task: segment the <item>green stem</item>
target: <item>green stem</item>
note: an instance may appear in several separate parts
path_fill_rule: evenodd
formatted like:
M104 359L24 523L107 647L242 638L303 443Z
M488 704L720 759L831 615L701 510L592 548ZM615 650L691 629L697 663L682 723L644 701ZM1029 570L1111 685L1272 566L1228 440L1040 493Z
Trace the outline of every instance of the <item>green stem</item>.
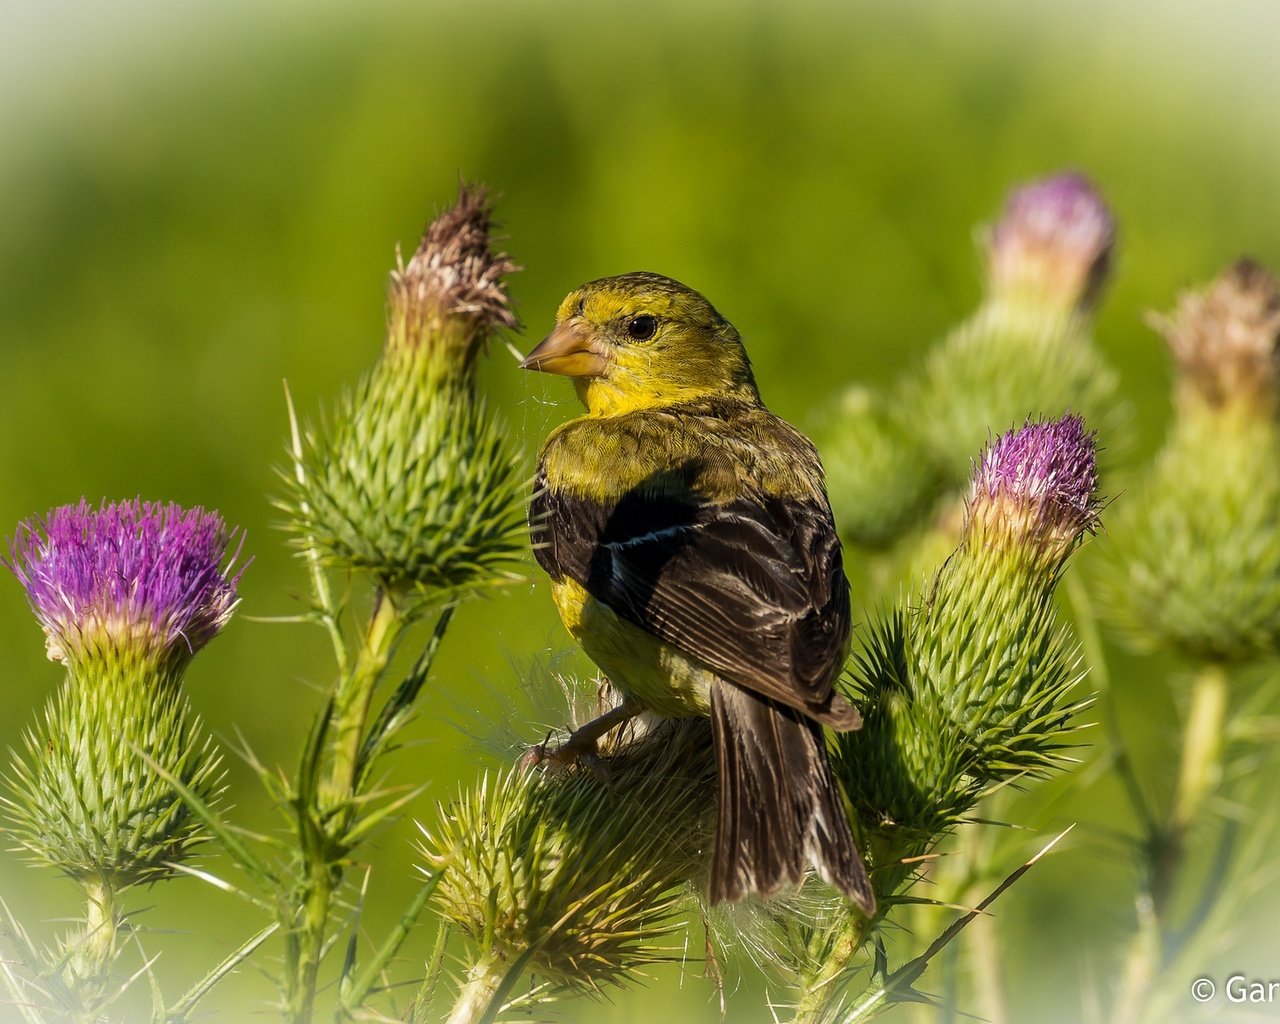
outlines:
M982 1019L993 1024L1006 1024L1009 1019L1004 991L1003 954L995 918L987 914L975 918L970 928L969 945L968 949L977 1006Z
M805 980L792 1020L792 1024L814 1024L829 1017L830 1011L843 990L842 982L847 975L849 966L870 933L872 921L852 911L841 927L837 937L830 947L830 952L817 972Z
M497 1017L507 997L521 976L532 951L528 950L510 963L493 950L486 951L469 971L467 979L445 1024L491 1024Z
M87 1024L98 1021L112 965L116 957L121 919L115 887L109 879L100 876L84 880L83 884L86 897L85 925L83 938L68 966L68 980L78 999L82 1016L78 1018Z
M1130 1024L1142 1020L1152 987L1161 971L1168 932L1168 906L1182 868L1186 837L1221 780L1223 747L1229 700L1228 676L1221 665L1207 664L1202 667L1193 684L1191 700L1184 729L1179 773L1166 828L1151 833L1146 846L1149 859L1147 884L1137 896L1137 929L1127 953L1120 991L1112 1011L1112 1024Z
M299 807L303 881L296 902L291 902L291 933L286 952L287 1016L295 1024L307 1024L312 1020L321 959L324 953L333 898L342 880L344 858L348 852L345 836L357 812L354 800L360 766L360 753L374 692L394 650L395 644L407 623L396 601L385 591L379 589L355 664L338 682L330 714L333 732L332 758L327 778L317 787L315 778L299 780L298 793L311 795L305 802L319 805ZM316 775L321 771L319 758L302 773ZM337 808L336 818L330 819L329 813Z
M308 878L296 936L289 953L290 967L287 978L288 986L286 998L288 1020L295 1024L309 1024L313 1017L320 962L324 951L328 919L335 889L340 877L340 869L327 863L319 856L308 854Z
M1112 1009L1111 1024L1135 1024L1140 1021L1160 962L1162 945L1159 921L1155 913L1149 893L1140 892L1137 899L1137 927L1125 958L1119 995Z
M1089 671L1089 678L1107 704L1107 713L1102 716L1116 770L1124 786L1131 807L1140 818L1144 828L1149 834L1156 828L1156 822L1129 753L1120 725L1120 716L1116 691L1112 685L1106 652L1093 603L1078 573L1066 574L1064 585L1073 613L1073 619Z
M389 591L379 590L375 598L375 605L352 671L341 682L335 694L332 716L334 724L333 758L326 794L333 803L343 803L352 798L359 771L360 754L374 692L401 632L407 623L397 602Z
M85 883L87 901L85 947L90 962L98 967L103 975L115 954L120 919L115 890L111 882L103 878L97 878Z
M1184 735L1183 754L1170 824L1178 838L1184 836L1200 813L1206 800L1218 786L1222 772L1221 757L1229 699L1228 679L1225 670L1219 665L1207 665L1202 668L1194 684L1190 709Z

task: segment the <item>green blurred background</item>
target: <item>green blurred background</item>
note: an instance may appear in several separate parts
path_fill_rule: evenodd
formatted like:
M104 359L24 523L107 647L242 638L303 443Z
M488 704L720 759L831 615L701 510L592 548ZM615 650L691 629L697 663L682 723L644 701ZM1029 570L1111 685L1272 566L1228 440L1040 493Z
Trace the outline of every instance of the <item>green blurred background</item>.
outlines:
M191 698L220 736L242 738L266 763L291 763L330 669L320 631L246 620L297 611L304 580L270 508L286 430L282 378L310 414L371 363L381 344L385 280L397 242L411 250L423 223L453 197L460 176L495 188L507 247L527 269L511 283L528 333L511 341L525 351L546 331L559 298L582 280L634 269L659 270L701 289L742 329L770 406L801 425L839 384L886 385L978 300L973 225L994 216L1009 185L1071 167L1096 179L1122 223L1116 278L1099 317L1099 341L1135 405L1138 455L1157 445L1167 414L1167 359L1142 316L1245 252L1280 267L1279 7L1269 0L1233 3L819 2L518 2L321 4L6 2L0 30L0 326L9 384L0 412L0 524L7 533L22 517L80 498L136 496L215 506L247 531L243 615L192 667ZM1073 843L1005 896L1000 916L1012 937L1007 974L1019 1021L1079 1020L1082 992L1107 988L1131 915L1128 853L1109 834L1124 824L1113 783L1104 777L1040 823L1026 846L1077 820ZM495 759L469 736L479 715L507 716L519 663L567 647L541 578L461 610L412 748L396 760L397 780L432 780L419 818ZM173 990L258 925L251 909L192 880L134 895ZM7 661L0 743L9 745L58 680L16 583L0 580L0 647ZM719 1011L695 961L605 1005L566 1005L562 1019L577 1021L713 1020ZM574 411L567 384L523 373L499 346L486 370L485 386L529 456L548 428ZM77 910L73 888L3 856L0 892L38 936ZM368 921L378 936L414 886L411 823L378 839ZM1131 662L1117 667L1140 749L1160 750L1177 718L1166 689ZM1206 974L1236 969L1280 977L1274 891ZM257 829L274 825L253 777L233 760L231 780L237 819ZM231 1019L262 1007L272 987L251 969L215 1002ZM731 980L728 1020L768 1021L759 985Z

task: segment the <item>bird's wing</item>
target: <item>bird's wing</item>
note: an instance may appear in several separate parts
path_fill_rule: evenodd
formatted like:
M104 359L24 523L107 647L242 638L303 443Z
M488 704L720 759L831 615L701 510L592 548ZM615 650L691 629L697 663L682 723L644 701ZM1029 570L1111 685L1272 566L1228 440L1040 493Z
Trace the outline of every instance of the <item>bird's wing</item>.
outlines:
M842 565L840 545L826 501L743 497L724 504L702 503L639 487L613 504L587 500L550 488L540 479L530 515L536 558L553 578L570 577L617 614L701 662L733 682L844 729L857 726L856 712L842 700L833 701L833 682L847 652L850 623L849 591Z

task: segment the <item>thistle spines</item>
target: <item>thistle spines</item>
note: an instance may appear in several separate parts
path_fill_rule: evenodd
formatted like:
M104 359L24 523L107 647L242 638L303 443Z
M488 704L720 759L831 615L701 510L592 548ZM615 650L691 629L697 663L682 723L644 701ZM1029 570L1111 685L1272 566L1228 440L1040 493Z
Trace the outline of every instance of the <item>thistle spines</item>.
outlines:
M503 279L517 268L509 258L490 249L491 207L482 189L463 185L457 203L431 223L407 264L399 259L391 277L387 342L381 357L365 381L341 399L335 413L306 434L296 470L282 474L290 490L280 503L302 547L333 567L368 573L383 588L424 597L454 594L508 577L505 568L524 549L524 483L505 433L476 392L474 364L495 331L517 325Z
M1057 620L1052 595L1070 552L1097 521L1095 441L1077 416L1030 423L993 441L975 469L960 545L919 598L904 610L891 613L874 626L870 644L856 657L850 684L865 721L858 735L836 737L837 767L863 821L897 857L919 852L960 819L989 787L1020 773L1040 773L1055 767L1077 703L1070 696L1080 674L1075 648Z
M115 892L167 877L208 836L171 780L211 805L222 791L221 758L179 687L127 672L114 672L87 685L70 675L50 702L39 725L24 734L22 753L15 755L7 780L10 796L4 799L17 843L37 862L53 867L83 884L101 880Z
M499 971L519 962L554 991L596 992L634 977L645 966L672 954L665 940L678 925L690 885L704 885L714 807L715 771L707 719L668 720L650 728L631 725L610 749L607 781L585 768L553 773L518 766L499 775L488 775L442 812L440 826L425 837L421 850L433 869L443 872L435 896L443 914L470 938L477 951L471 963L484 971Z

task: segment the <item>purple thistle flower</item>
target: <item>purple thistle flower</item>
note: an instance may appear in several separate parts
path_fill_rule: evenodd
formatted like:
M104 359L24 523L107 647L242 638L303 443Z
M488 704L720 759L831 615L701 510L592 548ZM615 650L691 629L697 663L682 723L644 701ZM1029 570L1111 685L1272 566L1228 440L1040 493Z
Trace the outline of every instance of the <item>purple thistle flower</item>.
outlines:
M1106 278L1115 237L1115 221L1105 202L1087 178L1077 173L1063 173L1019 187L1008 196L1001 219L987 234L990 285L996 294L1006 294L1017 291L1083 308L1092 306Z
M218 513L136 500L104 504L94 511L83 498L79 505L55 508L45 518L33 517L20 525L6 563L27 591L28 600L45 633L49 659L66 663L78 660L86 651L106 647L117 651L134 645L143 654L189 658L224 627L238 602L236 587L244 568L230 575L239 550L227 556L232 536Z
M1081 534L1094 528L1098 517L1096 446L1096 434L1086 430L1083 418L1071 414L1049 422L1027 422L1022 428L1009 431L987 446L974 474L965 531L999 529L1004 534L1028 542L1055 559L1065 557Z

